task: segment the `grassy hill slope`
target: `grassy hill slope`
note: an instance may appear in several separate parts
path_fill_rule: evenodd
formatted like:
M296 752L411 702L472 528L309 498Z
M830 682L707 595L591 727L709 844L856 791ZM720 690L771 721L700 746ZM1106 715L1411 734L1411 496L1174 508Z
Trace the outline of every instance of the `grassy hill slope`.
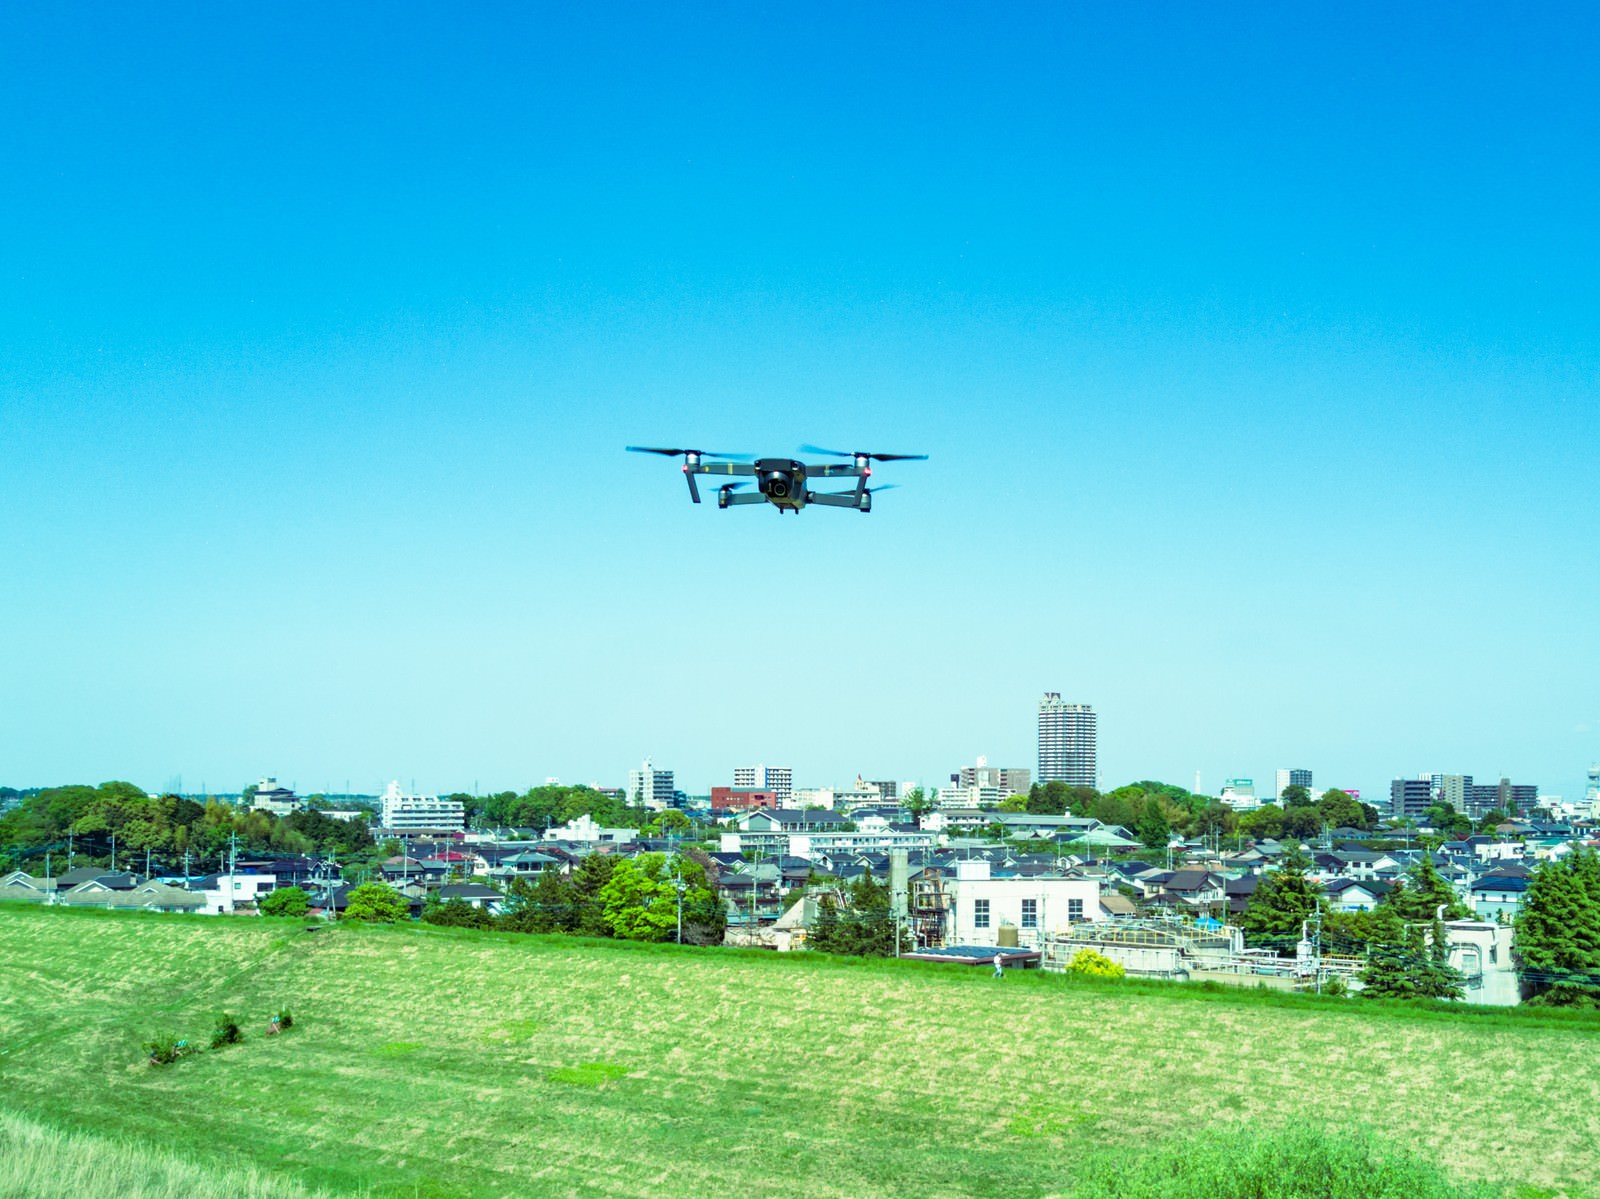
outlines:
M1529 1013L1453 1013L1172 987L1099 985L935 967L452 932L427 928L307 927L302 922L164 917L0 908L0 1105L33 1120L333 1191L382 1196L619 1195L945 1196L1066 1194L1089 1171L1147 1158L1178 1137L1191 1157L1212 1142L1226 1158L1230 1128L1367 1128L1440 1164L1451 1177L1556 1194L1587 1194L1600 1180L1600 1077L1593 1051L1600 1022ZM222 1009L239 1016L248 1041L158 1070L144 1064L140 1043L163 1028L202 1043ZM268 1014L287 1004L298 1026L279 1038L260 1035Z

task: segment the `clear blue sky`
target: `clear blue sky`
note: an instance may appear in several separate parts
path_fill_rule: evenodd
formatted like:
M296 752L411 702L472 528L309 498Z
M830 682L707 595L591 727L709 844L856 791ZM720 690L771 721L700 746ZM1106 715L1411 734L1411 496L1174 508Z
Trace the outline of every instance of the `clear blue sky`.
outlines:
M647 753L697 791L756 761L794 765L799 783L940 776L973 759L1033 765L1035 704L1047 688L1100 711L1102 780L1262 777L1291 764L1369 794L1420 770L1512 775L1575 799L1600 745L1600 530L1595 491L1600 422L1600 19L1594 6L1361 6L731 5L648 6L26 5L0 13L0 563L0 782L23 786L124 777L150 787L236 789L267 772L307 790L401 779L426 789L526 787L547 777L617 784ZM629 442L789 453L802 442L931 454L878 475L901 484L870 514L692 508L674 464L621 452Z

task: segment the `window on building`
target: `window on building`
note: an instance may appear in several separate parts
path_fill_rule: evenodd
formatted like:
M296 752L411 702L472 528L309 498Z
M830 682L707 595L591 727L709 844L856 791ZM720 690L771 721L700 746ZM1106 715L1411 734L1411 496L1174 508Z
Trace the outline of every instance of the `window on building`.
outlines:
M1068 916L1070 921L1077 922L1084 920L1084 904L1082 899L1072 898L1068 900Z
M1022 899L1021 927L1027 929L1036 929L1038 925L1038 899Z
M974 927L979 928L990 928L990 902L987 898L974 901Z

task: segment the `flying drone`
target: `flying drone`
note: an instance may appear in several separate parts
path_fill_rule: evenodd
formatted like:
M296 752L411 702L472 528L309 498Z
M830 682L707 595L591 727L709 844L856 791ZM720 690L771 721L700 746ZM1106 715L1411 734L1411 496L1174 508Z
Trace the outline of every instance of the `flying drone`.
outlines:
M873 462L927 459L925 454L892 454L860 451L844 452L804 444L800 453L850 459L849 464L837 463L810 464L787 458L760 458L750 455L688 449L628 446L626 451L684 458L683 470L693 503L701 503L695 476L751 476L757 489L754 493L740 490L749 485L746 481L731 482L717 487L717 507L722 508L769 502L780 511L798 512L809 504L852 509L864 513L871 511L873 493L894 486L868 487ZM856 478L855 489L839 492L818 492L808 489L811 479Z

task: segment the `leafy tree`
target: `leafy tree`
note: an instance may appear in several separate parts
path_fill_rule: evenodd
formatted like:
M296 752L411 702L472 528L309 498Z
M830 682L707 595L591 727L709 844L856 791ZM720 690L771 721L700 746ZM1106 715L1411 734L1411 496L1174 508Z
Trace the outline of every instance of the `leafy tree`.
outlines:
M1144 814L1138 822L1137 831L1141 842L1148 848L1155 850L1165 850L1171 839L1171 827L1163 807L1158 800L1151 799L1148 803Z
M347 905L342 918L355 921L393 923L405 917L409 911L409 904L393 888L381 883L371 882L354 888L348 894Z
M913 823L920 825L922 818L935 807L932 794L921 787L915 787L900 800L900 806Z
M1284 810L1276 804L1263 804L1259 808L1239 814L1238 818L1238 829L1243 834L1257 840L1275 839L1283 835L1283 822Z
M1361 804L1346 792L1338 789L1330 789L1317 801L1316 806L1323 824L1335 828L1341 827L1366 828L1365 817Z
M1320 886L1307 876L1312 862L1302 850L1295 848L1285 854L1277 869L1264 873L1240 920L1240 925L1247 933L1259 938L1297 938L1301 933L1303 923L1319 910L1327 911L1327 903Z
M1281 835L1304 840L1308 840L1320 834L1323 828L1323 818L1316 806L1300 806L1284 809L1281 825Z
M1281 803L1285 810L1301 807L1308 807L1314 804L1309 789L1302 784L1289 784L1284 788L1280 797Z
M635 859L624 859L616 862L607 881L597 894L603 906L603 920L613 936L628 940L659 941L671 940L676 922L676 893L671 879L665 877L663 854L645 854Z
M1218 800L1209 802L1194 814L1190 827L1191 831L1194 835L1227 834L1234 832L1239 826L1239 818L1232 808Z
M266 916L302 917L309 911L309 899L304 890L297 886L286 886L277 888L264 897L259 904L259 911Z

